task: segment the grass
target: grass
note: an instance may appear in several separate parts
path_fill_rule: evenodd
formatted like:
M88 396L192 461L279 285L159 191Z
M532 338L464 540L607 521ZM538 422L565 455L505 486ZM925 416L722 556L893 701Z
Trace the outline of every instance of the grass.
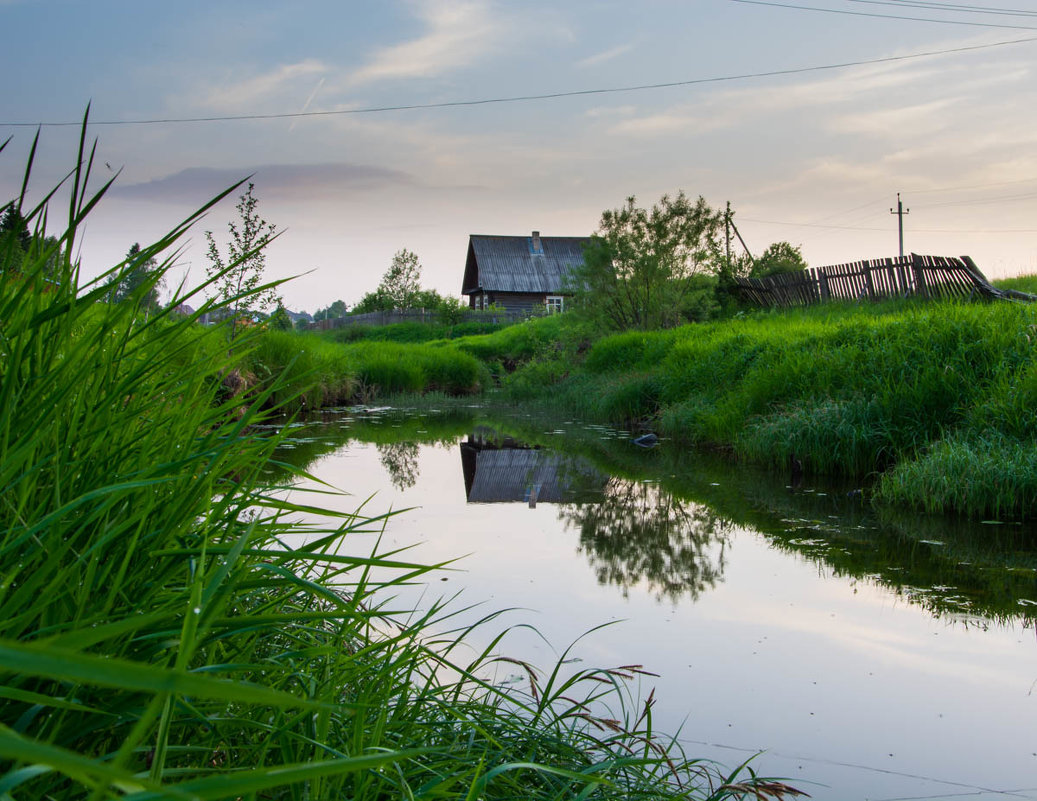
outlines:
M762 312L727 320L656 332L628 332L595 340L582 363L550 356L522 368L511 378L526 399L549 398L563 412L615 424L651 427L681 443L718 447L741 458L785 470L795 461L808 473L850 476L862 481L883 475L875 497L887 503L980 516L1030 517L1037 513L1037 478L1025 453L1037 427L1037 308L1024 303L895 302L872 306L828 306L784 312ZM949 491L933 492L937 475ZM984 468L1001 461L1004 469Z
M1010 278L999 279L992 282L995 287L1005 290L1014 290L1031 294L1037 295L1037 275L1029 274Z
M491 380L488 369L472 356L454 349L422 344L404 344L374 340L345 345L332 342L314 334L269 330L259 334L251 350L241 360L248 386L265 391L269 405L288 410L310 410L358 402L369 402L398 393L442 392L453 395L466 395L480 392Z
M436 340L446 340L469 336L493 333L503 328L506 324L487 321L472 320L458 323L432 322L403 322L378 326L358 324L321 332L320 337L332 342L347 344L362 341L384 341L402 343L420 343Z
M382 546L383 514L343 514L286 500L281 487L270 486L268 463L280 436L261 435L270 418L303 393L309 355L294 354L283 371L284 341L249 331L229 343L227 329L142 309L146 285L121 304L104 301L127 264L85 283L72 259L80 226L106 190L86 191L92 163L84 126L76 167L69 176L70 212L56 250L23 254L8 239L0 244L0 652L0 797L15 799L150 799L615 798L619 799L780 797L789 791L775 782L721 775L651 729L651 704L634 704L625 687L641 668L541 671L518 660L528 677L527 689L502 689L489 680L503 659L494 649L470 654L447 609L397 610L390 604L394 585L420 580L432 569ZM142 253L169 269L182 236L208 205ZM245 395L227 378L251 360L268 370ZM435 382L464 384L466 368L421 364ZM47 228L47 206L28 208L24 192L15 201L39 233ZM300 524L304 510L332 523ZM193 296L179 291L170 307Z
M314 409L345 404L356 398L361 386L354 361L342 347L312 335L270 329L258 337L245 362L247 374L253 384L274 383L269 396L270 405L281 409L290 408Z

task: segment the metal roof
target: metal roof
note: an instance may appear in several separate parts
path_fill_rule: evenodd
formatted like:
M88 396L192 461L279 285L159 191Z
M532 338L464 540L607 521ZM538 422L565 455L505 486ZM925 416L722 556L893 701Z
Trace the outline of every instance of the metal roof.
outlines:
M584 265L583 249L590 237L538 237L542 252L535 252L531 236L501 236L471 235L467 255L462 294L469 294L480 289L489 292L513 292L543 294L560 293L569 287L575 269Z
M507 447L503 448L485 447L470 442L461 444L462 469L465 475L466 495L468 503L530 502L539 502L557 503L591 499L598 501L607 478L588 463L580 459L538 449Z

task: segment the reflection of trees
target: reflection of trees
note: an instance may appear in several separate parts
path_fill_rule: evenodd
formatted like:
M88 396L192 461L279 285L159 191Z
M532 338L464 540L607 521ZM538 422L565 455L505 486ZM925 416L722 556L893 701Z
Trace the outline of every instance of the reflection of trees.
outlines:
M419 445L415 442L394 442L376 445L380 458L381 463L388 473L393 486L402 491L413 487L416 483L419 476L418 461L418 455Z
M619 585L625 592L632 584L644 582L658 600L667 599L674 602L686 595L693 599L722 579L725 563L725 550L733 524L706 507L683 501L652 484L612 477L600 502L564 505L560 509L560 518L579 532L581 552L586 554L601 583Z

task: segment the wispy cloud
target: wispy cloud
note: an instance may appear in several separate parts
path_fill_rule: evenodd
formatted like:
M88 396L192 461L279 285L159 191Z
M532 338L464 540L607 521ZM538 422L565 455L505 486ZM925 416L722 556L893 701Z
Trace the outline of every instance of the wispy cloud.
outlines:
M615 135L642 137L656 137L677 134L700 134L725 128L736 122L730 110L701 104L694 107L688 106L674 106L658 113L629 117L616 123L609 128L608 133Z
M257 107L260 103L274 99L282 100L289 94L300 94L308 89L313 76L323 76L329 72L329 67L320 61L308 59L297 63L281 65L273 69L237 82L213 86L201 95L200 100L202 105L223 110Z
M585 58L575 63L578 68L585 68L597 65L614 59L632 50L635 45L632 43L626 43L598 53Z
M846 114L833 118L829 124L829 128L836 133L847 133L880 135L895 138L900 135L906 125L910 127L914 135L926 132L938 132L946 129L946 121L949 117L949 109L957 103L952 99L942 99L925 103L896 107L878 109Z
M482 0L451 0L444 2L422 0L418 5L418 14L428 30L418 38L387 47L374 54L368 63L352 74L349 81L353 85L382 80L434 76L468 65L492 50L506 29L504 17Z

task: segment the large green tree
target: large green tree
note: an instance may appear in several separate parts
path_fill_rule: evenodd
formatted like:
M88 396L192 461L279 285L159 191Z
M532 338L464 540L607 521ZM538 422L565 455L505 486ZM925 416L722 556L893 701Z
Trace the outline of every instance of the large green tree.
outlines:
M649 329L676 325L687 320L689 302L703 291L703 278L716 270L716 239L724 216L708 205L702 197L693 202L681 191L674 197L665 195L650 210L638 207L632 195L622 208L604 211L598 229L585 250L585 265L574 274L578 308L600 326L611 329Z
M213 280L217 297L231 309L236 326L239 319L250 317L257 313L264 314L278 306L282 302L274 287L258 290L264 283L265 247L277 235L275 226L262 219L257 212L258 199L254 196L254 184L249 182L236 207L240 220L228 222L229 238L226 258L222 256L211 231L204 232L208 246L207 256L209 263L206 268L208 277Z

